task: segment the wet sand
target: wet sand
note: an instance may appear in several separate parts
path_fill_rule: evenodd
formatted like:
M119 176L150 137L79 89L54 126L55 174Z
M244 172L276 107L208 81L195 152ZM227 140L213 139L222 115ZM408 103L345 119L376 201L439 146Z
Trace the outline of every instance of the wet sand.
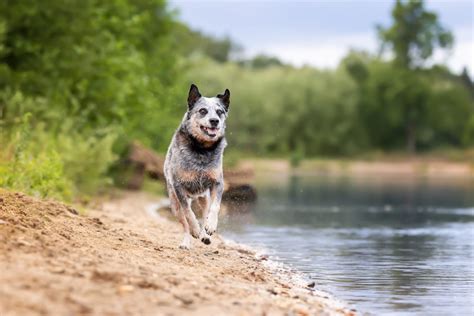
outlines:
M160 216L151 216L149 206L160 201L157 197L141 193L120 192L120 196L101 203L93 209L87 209L84 216L72 207L57 202L40 200L22 194L0 190L0 315L242 315L355 315L352 311L342 303L317 290L306 288L301 284L291 279L293 275L270 268L266 257L257 255L251 250L225 241L214 235L211 246L206 246L194 239L192 251L185 251L177 248L181 238L181 229L177 223Z

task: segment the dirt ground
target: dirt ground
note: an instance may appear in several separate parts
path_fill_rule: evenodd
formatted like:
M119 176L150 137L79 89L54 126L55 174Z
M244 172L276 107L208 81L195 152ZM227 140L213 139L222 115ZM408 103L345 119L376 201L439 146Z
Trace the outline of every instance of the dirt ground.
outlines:
M259 258L253 252L240 247L230 245L216 236L209 247L195 240L191 252L177 249L181 236L181 230L178 224L162 217L153 217L145 210L150 203L157 202L157 198L143 193L121 193L121 197L112 199L81 216L74 208L57 202L40 200L25 195L0 190L0 315L236 315L351 315L356 314L341 303L320 292L304 288L284 279L266 266L265 258Z

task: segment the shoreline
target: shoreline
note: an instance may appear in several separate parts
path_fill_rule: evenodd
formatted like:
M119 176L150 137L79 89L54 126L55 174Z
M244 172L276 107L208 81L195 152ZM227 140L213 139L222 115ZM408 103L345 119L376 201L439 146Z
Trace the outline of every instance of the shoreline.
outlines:
M223 237L219 235L219 237L224 243L228 247L243 253L247 253L253 256L280 281L284 288L293 287L295 291L299 291L305 295L309 294L326 300L326 304L336 309L347 312L351 315L357 315L358 311L353 306L329 293L314 287L316 286L315 281L311 282L306 278L305 274L292 268L284 263L275 261L267 254L265 250L256 249L246 244L238 243L231 239Z
M238 168L245 170L253 170L257 173L276 173L288 175L316 175L339 176L370 177L383 175L398 178L424 178L436 180L439 179L465 179L474 178L474 162L462 161L457 162L444 160L416 158L408 160L392 160L384 159L370 161L372 160L350 159L346 160L340 159L312 159L304 160L296 167L292 167L289 161L285 159L255 158L251 159L242 159L238 164Z
M266 253L265 249L256 249L251 246L237 242L230 238L224 237L218 233L214 235L228 248L244 254L248 254L252 256L257 260L279 280L284 289L292 288L304 296L311 295L324 300L326 304L344 315L359 315L358 311L347 303L335 297L331 294L322 290L317 289L313 285L309 286L310 282L306 278L303 273L296 271L283 263L272 260ZM162 198L156 203L152 203L145 207L147 213L156 219L164 219L174 223L173 217L169 212L159 215L158 210L169 207L169 198ZM299 309L296 315L306 315L303 309ZM274 288L269 290L272 294L277 295L278 291ZM193 242L199 242L197 240ZM329 311L325 311L327 314ZM329 315L333 315L331 312Z
M210 247L194 240L192 251L183 251L177 248L181 235L180 225L161 216L152 219L146 210L151 204L158 203L161 199L146 193L119 192L121 196L103 201L83 215L73 208L58 202L36 199L22 194L0 190L0 271L0 314L7 315L74 314L79 315L101 315L105 314L122 315L206 315L210 314L249 315L260 314L283 315L289 314L300 315L326 314L331 315L356 315L357 311L351 309L344 303L323 292L307 288L291 279L290 271L285 272L276 266L272 269L266 258L259 255L249 248L213 236Z

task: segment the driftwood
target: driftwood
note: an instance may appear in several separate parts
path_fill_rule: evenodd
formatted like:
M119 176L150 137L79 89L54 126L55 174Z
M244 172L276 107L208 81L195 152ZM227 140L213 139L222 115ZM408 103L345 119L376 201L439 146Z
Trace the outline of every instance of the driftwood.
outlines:
M164 157L143 145L137 141L133 141L130 145L127 155L125 159L125 163L131 171L131 176L126 180L126 184L129 189L139 190L142 186L144 181L147 176L155 180L164 181L163 167L164 161ZM225 181L224 188L223 200L231 203L252 202L256 201L257 197L257 193L254 187L248 183L252 181L254 175L252 169L224 169L224 176Z

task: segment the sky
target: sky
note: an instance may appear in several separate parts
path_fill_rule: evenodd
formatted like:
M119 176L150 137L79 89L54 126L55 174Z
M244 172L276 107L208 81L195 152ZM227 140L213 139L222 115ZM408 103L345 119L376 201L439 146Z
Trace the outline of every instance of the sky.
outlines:
M335 68L350 48L367 50L375 53L378 47L375 29L376 24L386 26L391 23L390 11L395 1L383 0L354 0L272 1L266 0L249 1L223 0L219 1L199 0L171 0L171 7L177 9L179 18L193 28L214 36L229 36L243 47L245 56L249 57L261 53L276 56L285 62L300 66L306 64L322 68ZM474 72L474 0L433 0L424 2L426 8L437 13L443 26L452 31L456 39L452 51L448 53L438 50L433 57L434 62L447 64L453 71L460 72L465 65L472 76Z

